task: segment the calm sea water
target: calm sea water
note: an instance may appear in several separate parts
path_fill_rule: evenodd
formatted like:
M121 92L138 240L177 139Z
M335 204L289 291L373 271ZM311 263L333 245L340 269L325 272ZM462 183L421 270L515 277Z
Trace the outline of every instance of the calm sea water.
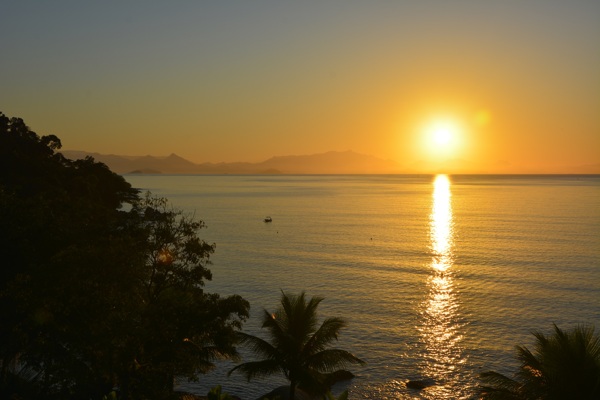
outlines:
M564 329L583 323L600 327L600 176L196 176L130 175L125 177L134 186L169 198L175 206L193 213L208 225L199 236L217 245L212 261L213 280L206 288L224 295L239 294L251 302L252 315L244 330L262 336L259 319L263 308L271 310L277 306L281 291L326 297L319 308L322 316L343 316L350 322L336 347L348 349L367 362L366 366L353 368L357 378L335 389L335 393L348 388L352 399L473 399L479 373L490 369L509 374L515 367L514 346L533 344L531 331L551 332L553 322ZM234 363L225 362L197 383L180 383L184 390L204 395L213 386L220 383L226 392L251 400L286 382L278 377L247 383L240 375L225 376ZM427 379L436 384L420 392L405 388L408 379ZM273 217L273 223L262 222L266 215Z

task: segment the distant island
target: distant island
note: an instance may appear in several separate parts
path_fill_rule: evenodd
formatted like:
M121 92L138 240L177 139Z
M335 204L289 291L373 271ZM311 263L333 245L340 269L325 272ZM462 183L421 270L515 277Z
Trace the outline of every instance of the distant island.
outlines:
M61 153L69 159L81 159L91 155L95 160L105 164L113 171L120 174L259 174L373 174L404 173L409 172L402 169L400 165L394 161L381 159L376 157L357 153L352 151L338 152L334 151L310 155L298 155L273 157L265 161L256 163L243 162L221 163L194 163L175 154L163 157L147 155L143 156L108 155L83 151L66 150Z

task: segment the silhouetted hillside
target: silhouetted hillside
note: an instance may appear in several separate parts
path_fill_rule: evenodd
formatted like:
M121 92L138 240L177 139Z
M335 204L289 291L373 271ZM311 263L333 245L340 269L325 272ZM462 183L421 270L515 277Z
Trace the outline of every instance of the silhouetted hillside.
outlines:
M90 156L96 160L104 163L113 171L121 174L134 173L198 174L365 174L394 173L401 172L399 165L395 162L357 153L351 151L341 152L330 152L310 155L288 156L275 157L259 163L246 163L242 162L226 163L207 163L195 164L174 154L165 157L149 156L133 156L107 155L82 151L63 151L64 156L71 159L78 159Z
M265 169L275 169L289 173L297 173L318 174L323 173L346 174L365 174L392 173L400 171L400 166L395 162L387 160L383 160L376 157L356 153L352 151L340 152L331 151L326 153L307 155L274 157L257 165L261 166Z

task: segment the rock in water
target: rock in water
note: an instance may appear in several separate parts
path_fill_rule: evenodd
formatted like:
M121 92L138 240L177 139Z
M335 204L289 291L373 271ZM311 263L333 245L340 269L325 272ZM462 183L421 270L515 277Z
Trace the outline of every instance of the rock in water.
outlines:
M421 390L434 385L434 382L429 380L410 380L406 383L406 387L411 389L420 390Z

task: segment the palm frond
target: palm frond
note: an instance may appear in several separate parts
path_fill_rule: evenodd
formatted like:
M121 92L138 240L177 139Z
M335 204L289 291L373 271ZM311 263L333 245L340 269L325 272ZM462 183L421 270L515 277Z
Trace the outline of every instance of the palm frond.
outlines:
M314 333L306 344L303 351L307 357L318 352L326 348L326 346L338 338L339 333L347 324L345 320L341 318L332 317L326 319L316 332Z
M237 332L237 337L239 342L244 345L248 347L252 352L268 359L277 359L279 353L273 345L267 341L253 335L248 334L243 332Z
M306 364L309 368L321 372L332 372L339 369L344 368L352 364L364 365L365 362L347 351L339 349L325 349L309 357Z
M264 310L263 321L262 327L268 329L271 342L274 347L281 349L293 347L292 343L294 343L295 339L289 326L287 315L279 309L274 313L270 313L266 310Z
M278 361L269 359L269 360L256 361L252 362L243 363L232 368L227 374L229 376L236 371L241 372L246 378L249 381L254 378L260 377L264 377L272 375L281 372L285 374L285 371L282 370Z
M553 334L547 336L539 332L532 333L536 339L533 352L523 346L517 346L517 357L520 362L520 366L515 375L515 381L496 373L487 373L481 376L490 386L484 386L485 393L491 393L497 397L484 396L484 398L510 398L497 396L505 392L516 393L522 398L528 399L555 398L600 398L600 336L594 334L594 328L587 326L578 326L571 330L564 331L554 325Z
M484 383L484 384L480 386L479 391L483 399L490 400L519 400L523 398L519 395L520 387L520 383L497 372L489 371L490 372L485 372L480 375L481 379Z
M576 332L577 337L578 335L578 340L586 343L585 348L590 357L596 360L600 360L600 335L596 335L595 332L594 326L579 326Z
M319 297L313 297L307 302L305 296L305 292L302 292L298 295L288 295L282 291L281 304L277 317L281 319L285 325L287 331L295 337L298 342L303 342L309 338L312 333L316 331L318 322L316 309L323 298Z

